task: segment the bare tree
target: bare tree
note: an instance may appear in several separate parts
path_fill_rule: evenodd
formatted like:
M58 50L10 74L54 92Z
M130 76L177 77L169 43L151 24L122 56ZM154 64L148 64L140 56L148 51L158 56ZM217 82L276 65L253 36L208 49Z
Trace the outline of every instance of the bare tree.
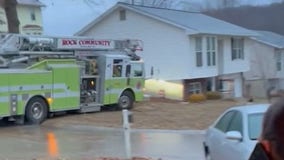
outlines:
M93 7L94 6L98 6L102 3L104 3L104 1L100 0L101 1L95 0L83 0L84 2L85 3L90 6Z
M175 0L174 0L126 0L125 2L132 4L147 6L157 7L162 8L172 8L175 1L176 2Z
M8 32L13 33L19 33L19 25L20 23L18 19L17 10L16 8L17 4L17 0L0 0L0 6L3 7L6 13L6 15L8 26Z
M214 8L212 4L212 2L211 4L209 0L206 0L205 3L205 7L204 5L205 10L211 9Z
M154 6L162 8L171 8L174 2L174 0L149 0L152 1L152 6Z
M229 8L236 7L240 5L240 0L205 0L205 6L207 10L212 9L216 9Z
M240 5L240 0L222 0L221 2L223 6L223 8L229 8L236 7Z

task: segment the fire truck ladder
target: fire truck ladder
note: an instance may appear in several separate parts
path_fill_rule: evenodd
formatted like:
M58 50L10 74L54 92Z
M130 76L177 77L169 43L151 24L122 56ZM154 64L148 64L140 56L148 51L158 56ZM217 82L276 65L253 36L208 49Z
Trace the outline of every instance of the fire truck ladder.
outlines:
M135 54L135 50L142 50L143 45L141 41L137 40L97 40L90 37L55 37L23 35L19 34L0 34L0 67L6 66L10 63L14 63L18 62L25 61L32 57L38 57L43 56L47 57L54 56L64 57L71 56L75 57L75 51L87 51L110 50L124 50L126 54L134 60L140 59L140 57Z

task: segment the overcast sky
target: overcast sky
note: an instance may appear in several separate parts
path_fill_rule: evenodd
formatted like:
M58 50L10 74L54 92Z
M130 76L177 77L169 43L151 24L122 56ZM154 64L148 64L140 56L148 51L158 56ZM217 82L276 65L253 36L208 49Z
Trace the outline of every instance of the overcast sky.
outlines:
M86 0L39 0L47 6L42 9L43 20L44 30L44 34L49 35L65 35L69 36L74 34L101 14L106 10L113 6L119 0L94 0L95 4L89 4L84 1ZM255 5L263 4L267 4L273 1L278 1L276 0L240 0L244 3L248 3ZM201 2L204 0L190 0L196 2Z
M115 4L117 0L102 0L102 3L99 4L99 6L85 3L84 0L42 0L40 1L46 5L42 10L43 21L44 33L48 35L72 35L95 18L102 13L107 9Z

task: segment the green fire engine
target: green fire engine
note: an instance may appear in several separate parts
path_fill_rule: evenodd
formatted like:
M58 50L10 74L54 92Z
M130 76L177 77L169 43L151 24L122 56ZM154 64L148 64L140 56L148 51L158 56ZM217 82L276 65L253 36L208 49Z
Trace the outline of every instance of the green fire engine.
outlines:
M82 113L100 111L102 106L112 107L116 107L120 109L131 109L135 101L143 101L144 74L144 64L140 57L135 54L136 51L142 50L142 42L138 40L98 40L91 37L58 37L36 36L13 34L2 34L0 37L0 119L10 120L35 124L39 124L45 120L48 116L57 112L68 111L77 111Z

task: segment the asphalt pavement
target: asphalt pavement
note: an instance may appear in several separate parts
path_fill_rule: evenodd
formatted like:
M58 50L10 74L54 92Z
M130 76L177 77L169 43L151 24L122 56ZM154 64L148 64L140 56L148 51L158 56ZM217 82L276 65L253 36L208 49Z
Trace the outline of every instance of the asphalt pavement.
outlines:
M202 144L204 132L199 130L153 130L131 129L130 132L130 151L127 152L125 148L124 129L120 128L109 128L90 126L76 125L72 125L57 127L54 125L27 126L23 125L17 126L14 125L10 126L0 127L0 160L22 160L43 159L47 159L53 156L70 160L76 159L77 160L82 159L86 160L101 157L113 157L126 158L130 152L131 156L146 157L155 159L170 160L204 160Z

